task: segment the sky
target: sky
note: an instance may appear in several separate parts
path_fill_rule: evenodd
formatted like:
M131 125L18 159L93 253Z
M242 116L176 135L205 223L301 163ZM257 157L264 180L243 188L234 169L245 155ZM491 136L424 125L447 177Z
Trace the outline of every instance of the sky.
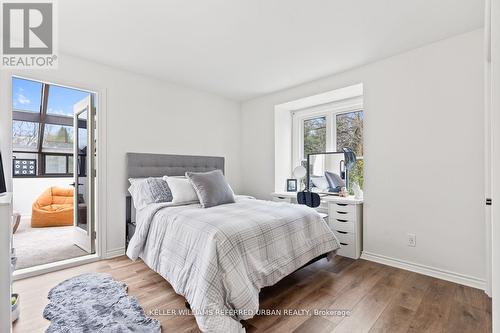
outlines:
M14 109L35 112L39 112L41 99L42 84L38 82L17 78L13 78L12 103ZM73 116L73 105L86 97L89 93L83 91L51 85L49 89L49 95L47 109L47 113L49 114Z
M37 82L25 80L14 78L12 88L12 104L14 109L16 109L35 112L39 112L41 95L42 84Z

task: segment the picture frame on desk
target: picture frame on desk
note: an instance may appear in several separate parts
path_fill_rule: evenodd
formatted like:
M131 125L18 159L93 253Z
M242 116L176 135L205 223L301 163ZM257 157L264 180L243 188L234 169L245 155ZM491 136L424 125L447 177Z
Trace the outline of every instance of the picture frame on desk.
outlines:
M286 182L286 188L287 192L297 192L297 179L287 179Z

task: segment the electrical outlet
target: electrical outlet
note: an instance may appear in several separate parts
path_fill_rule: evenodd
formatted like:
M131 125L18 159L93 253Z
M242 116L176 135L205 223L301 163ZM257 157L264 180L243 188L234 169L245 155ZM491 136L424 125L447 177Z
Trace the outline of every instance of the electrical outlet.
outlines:
M417 246L416 245L416 235L414 234L410 234L406 235L408 236L408 246L413 247Z

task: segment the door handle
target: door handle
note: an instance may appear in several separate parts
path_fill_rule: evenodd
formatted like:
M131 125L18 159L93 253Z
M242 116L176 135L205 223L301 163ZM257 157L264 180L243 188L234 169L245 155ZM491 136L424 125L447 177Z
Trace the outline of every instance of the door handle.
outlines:
M75 187L75 182L74 182L68 185ZM77 184L80 186L85 184L79 183Z

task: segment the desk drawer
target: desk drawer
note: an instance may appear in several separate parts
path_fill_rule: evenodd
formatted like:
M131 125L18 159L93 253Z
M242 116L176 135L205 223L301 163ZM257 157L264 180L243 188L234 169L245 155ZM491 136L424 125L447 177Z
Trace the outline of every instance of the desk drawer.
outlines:
M348 244L354 244L355 240L355 234L343 231L335 230L334 229L334 233L335 235L341 243Z
M331 210L343 213L353 213L353 215L356 211L356 205L350 204L338 203L334 202L330 204L330 209L333 209Z
M342 241L341 248L337 250L337 255L338 255L355 259L357 259L356 248L354 243L350 244L344 243Z
M330 225L332 230L346 232L351 233L355 233L355 223L352 221L343 220L335 219L330 219Z
M321 201L320 206L317 207L316 210L322 213L328 214L328 203L324 202L322 202Z
M352 221L357 221L357 213L355 212L347 212L335 211L335 210L329 214L334 219Z
M274 196L273 199L273 201L278 202L283 202L292 203L292 198L288 197L280 196Z

